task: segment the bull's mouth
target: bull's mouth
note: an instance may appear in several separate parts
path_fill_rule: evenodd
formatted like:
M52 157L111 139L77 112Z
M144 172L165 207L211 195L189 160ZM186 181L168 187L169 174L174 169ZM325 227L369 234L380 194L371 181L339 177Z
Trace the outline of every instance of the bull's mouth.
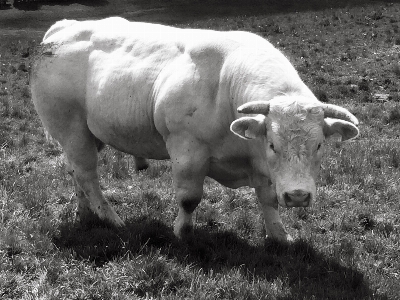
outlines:
M292 193L285 192L283 195L283 199L287 207L306 207L310 206L311 200L312 198L311 193L307 192L300 191L290 192Z

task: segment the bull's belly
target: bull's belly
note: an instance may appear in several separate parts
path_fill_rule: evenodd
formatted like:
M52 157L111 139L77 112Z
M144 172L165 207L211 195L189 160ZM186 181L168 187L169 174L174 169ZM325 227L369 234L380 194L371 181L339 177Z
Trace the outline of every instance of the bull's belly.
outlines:
M130 126L127 124L124 126L118 126L118 124L110 124L106 121L101 122L90 119L89 118L88 123L90 131L94 134L94 136L104 143L113 147L123 152L139 157L162 160L163 159L169 159L169 155L164 141L161 135L152 127L140 127Z
M120 139L116 140L116 139L107 144L123 152L139 157L160 160L168 159L170 158L166 148L164 142L156 139L149 141L136 142L134 141L121 141Z

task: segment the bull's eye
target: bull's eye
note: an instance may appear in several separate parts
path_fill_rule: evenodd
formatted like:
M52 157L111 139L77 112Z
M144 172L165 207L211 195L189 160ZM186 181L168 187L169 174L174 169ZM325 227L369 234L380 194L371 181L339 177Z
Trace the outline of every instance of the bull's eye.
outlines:
M274 144L272 143L269 144L270 149L274 152L276 152L275 149Z

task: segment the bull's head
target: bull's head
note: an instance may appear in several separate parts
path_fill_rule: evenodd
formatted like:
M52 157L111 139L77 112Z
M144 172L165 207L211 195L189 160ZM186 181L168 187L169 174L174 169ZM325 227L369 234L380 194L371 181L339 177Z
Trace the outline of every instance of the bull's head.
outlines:
M343 141L354 138L358 135L359 131L356 126L358 122L357 118L344 108L334 105L326 104L303 97L280 96L270 101L258 101L250 102L239 107L238 112L248 114L256 114L256 116L248 116L237 119L231 125L231 131L245 139L261 139L270 179L275 184L277 197L280 205L288 207L301 206L305 207L311 205L315 197L316 191L316 178L319 172L325 138L335 133L341 134Z

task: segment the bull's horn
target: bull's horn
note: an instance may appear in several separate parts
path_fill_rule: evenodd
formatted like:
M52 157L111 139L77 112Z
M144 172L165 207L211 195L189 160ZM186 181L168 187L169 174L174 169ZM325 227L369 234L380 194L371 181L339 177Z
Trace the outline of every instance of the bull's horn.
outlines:
M354 125L358 125L359 123L358 119L346 109L342 107L331 104L324 104L323 107L324 113L324 117L327 118L327 117L332 118L340 119L352 122Z
M267 101L253 101L249 102L240 106L237 110L239 113L252 114L260 114L267 115L269 112L270 107L270 103Z

